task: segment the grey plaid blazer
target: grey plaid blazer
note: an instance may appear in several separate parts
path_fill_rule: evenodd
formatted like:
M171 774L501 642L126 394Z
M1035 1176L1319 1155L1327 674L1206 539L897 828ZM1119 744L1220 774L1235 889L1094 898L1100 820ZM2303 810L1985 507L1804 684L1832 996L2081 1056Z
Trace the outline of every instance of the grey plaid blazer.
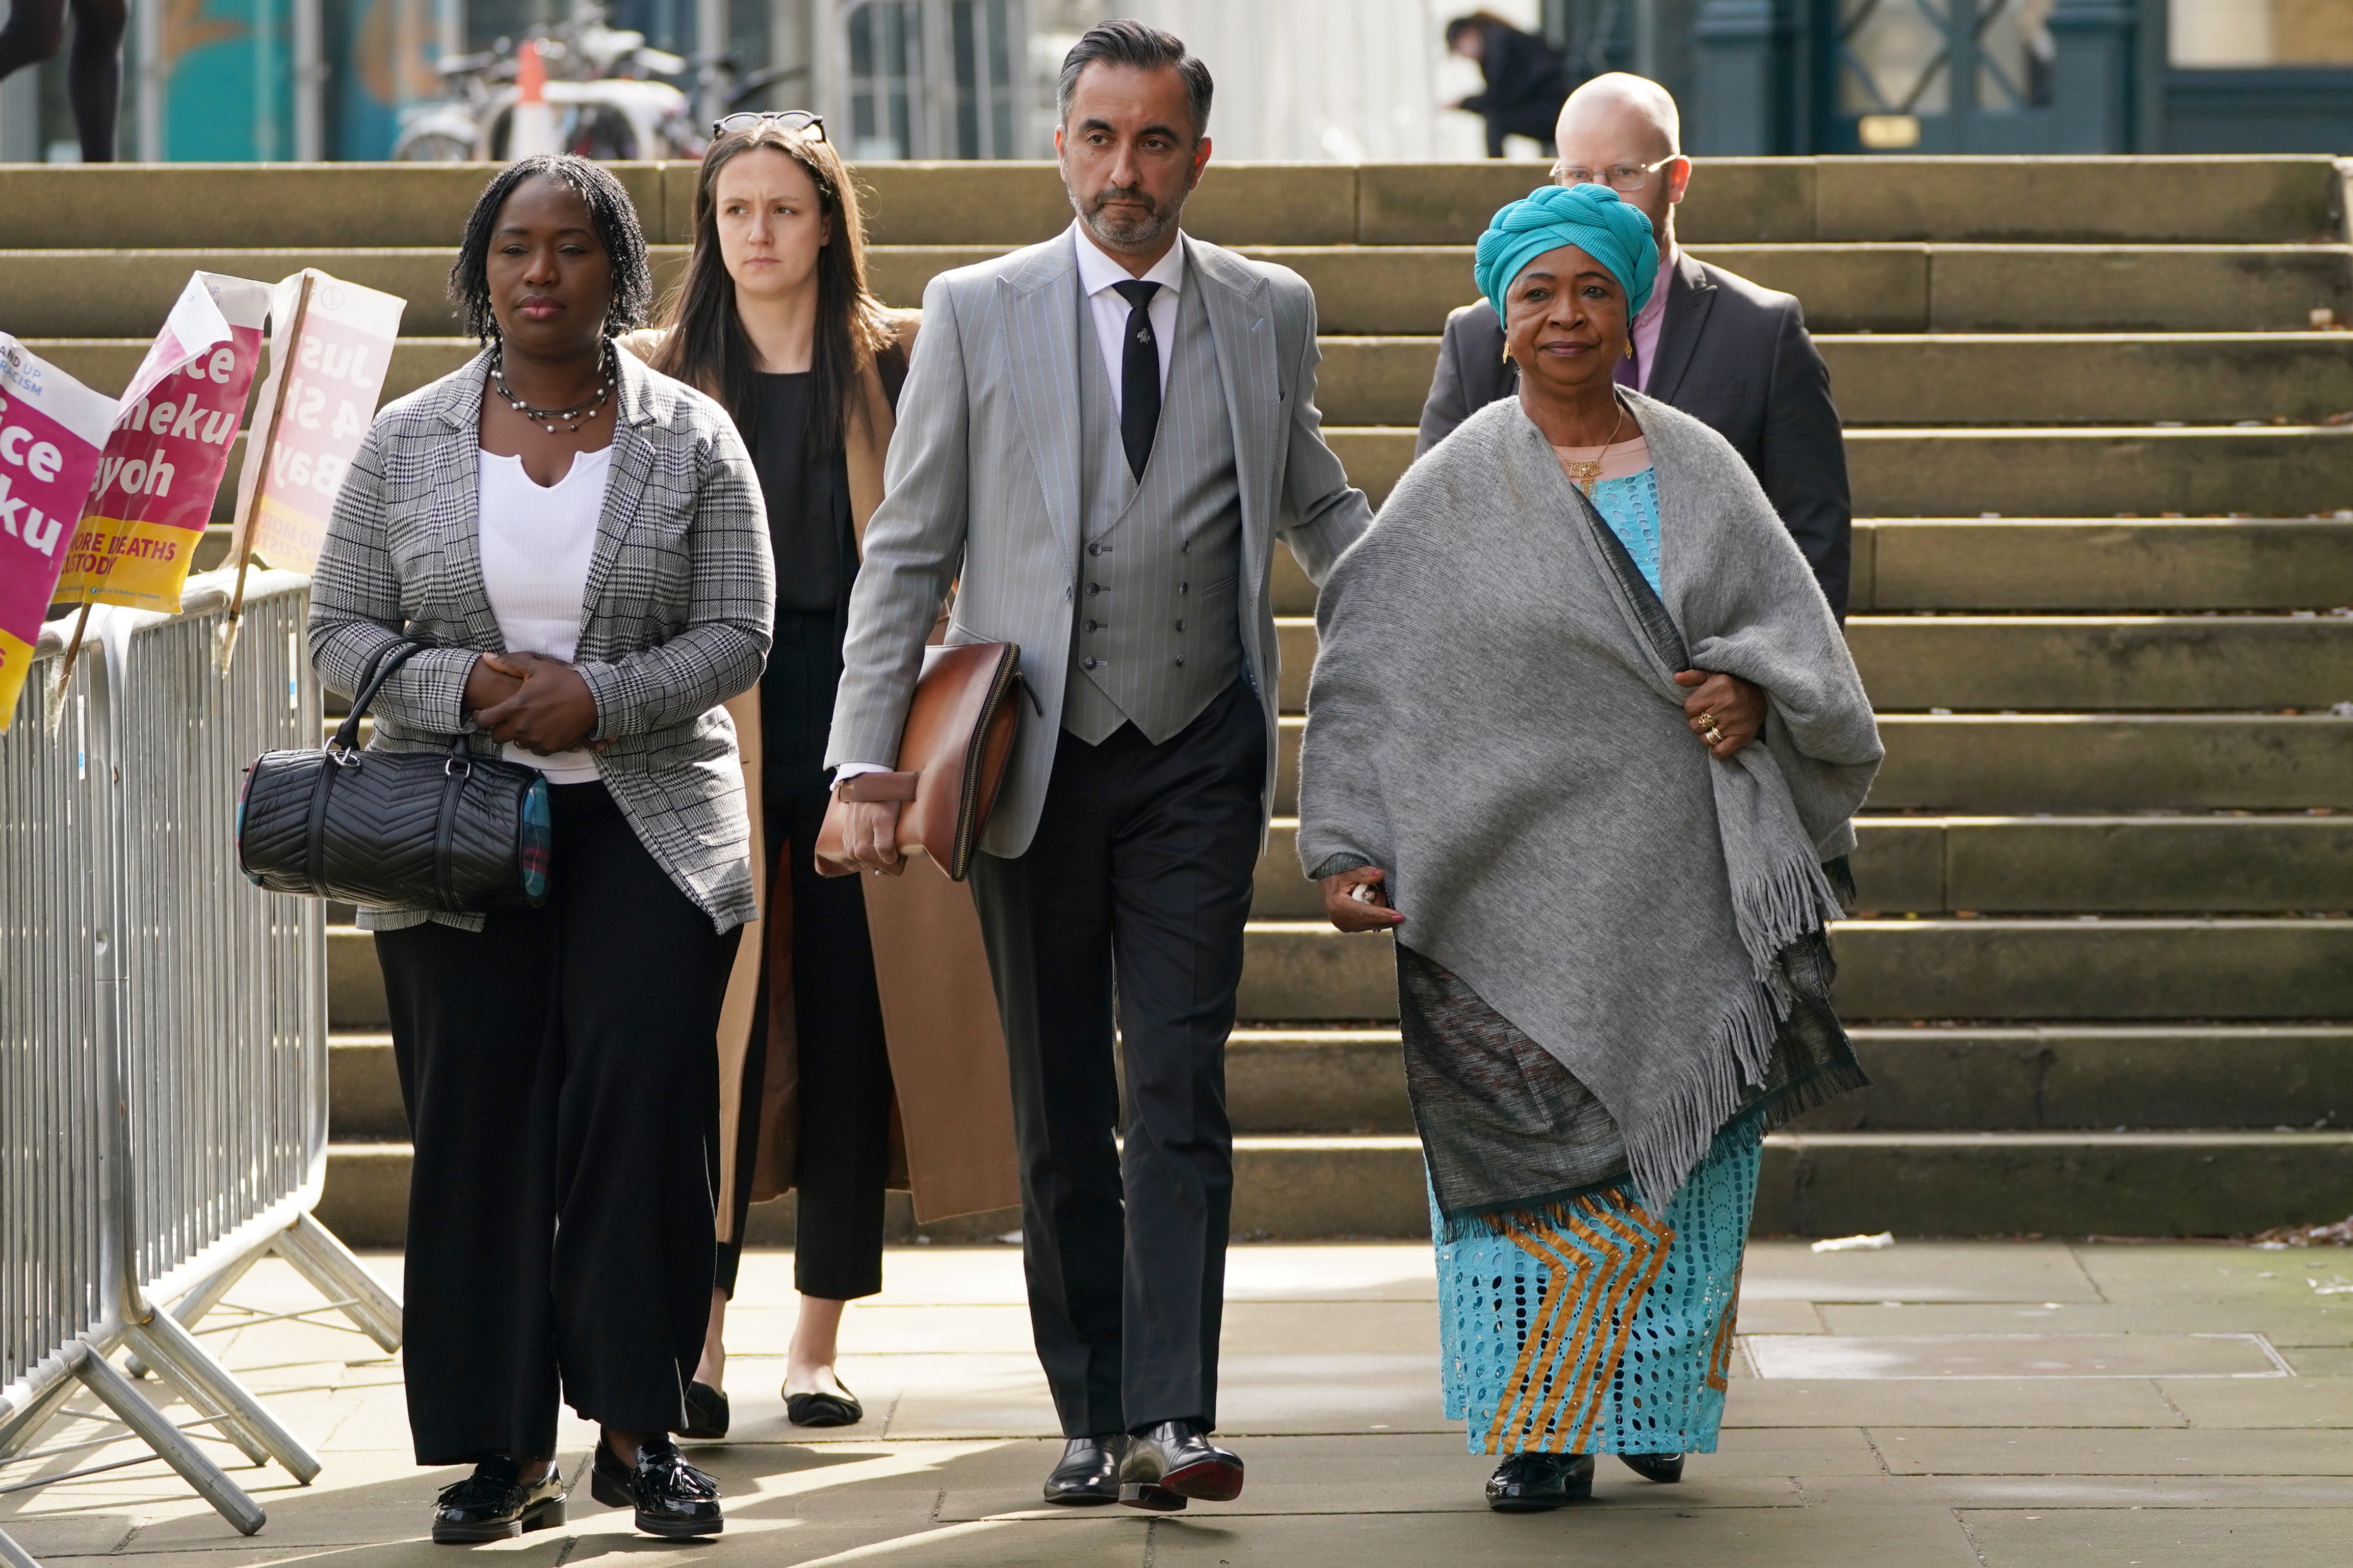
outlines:
M722 704L759 679L771 638L775 583L765 506L746 448L729 417L709 398L621 353L615 453L590 570L575 662L596 703L599 775L654 858L723 931L755 917L745 795L733 727ZM364 440L337 499L314 578L307 638L322 681L352 693L371 655L405 634L429 645L402 666L373 703L374 749L441 750L464 728L463 685L479 652L505 650L481 576L478 530L479 420L489 359L486 354L384 409ZM482 918L408 908L361 912L369 929L397 929L427 920L480 930ZM495 742L477 732L472 748L495 755Z

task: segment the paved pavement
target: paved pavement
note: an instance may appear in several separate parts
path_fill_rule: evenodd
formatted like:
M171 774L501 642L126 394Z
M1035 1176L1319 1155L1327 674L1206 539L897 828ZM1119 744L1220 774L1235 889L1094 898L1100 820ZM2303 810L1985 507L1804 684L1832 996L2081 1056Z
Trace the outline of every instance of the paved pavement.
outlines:
M568 1526L476 1551L518 1568L566 1568L605 1554L656 1553L668 1563L1165 1568L1636 1561L1650 1565L2081 1568L2347 1563L2353 1550L2353 1250L2181 1245L1904 1244L1882 1252L1815 1255L1801 1244L1759 1244L1750 1254L1740 1322L1744 1336L1721 1453L1693 1459L1683 1485L1658 1488L1605 1459L1593 1503L1548 1516L1490 1515L1478 1490L1490 1465L1437 1415L1433 1287L1426 1247L1250 1245L1233 1251L1225 1343L1226 1430L1250 1466L1243 1500L1157 1519L1118 1509L1065 1512L1038 1507L1036 1486L1058 1448L1050 1408L1030 1352L1016 1248L902 1247L889 1257L887 1294L849 1312L842 1372L870 1410L868 1422L812 1443L786 1423L776 1389L790 1319L788 1254L748 1257L731 1377L737 1439L696 1451L729 1498L728 1533L711 1544L657 1543L576 1491ZM331 1568L423 1568L460 1559L421 1540L435 1489L459 1475L409 1464L397 1363L353 1334L294 1320L243 1327L224 1309L208 1339L327 1462L307 1489L275 1469L233 1471L269 1510L262 1535L240 1539L155 1462L0 1497L0 1526L55 1568L134 1557L142 1568L224 1568L302 1561ZM231 1302L265 1313L316 1304L294 1276L272 1263L256 1270ZM0 1487L136 1452L126 1445L0 1470ZM581 1469L592 1433L566 1418L565 1464ZM51 1427L44 1447L104 1435L92 1425Z

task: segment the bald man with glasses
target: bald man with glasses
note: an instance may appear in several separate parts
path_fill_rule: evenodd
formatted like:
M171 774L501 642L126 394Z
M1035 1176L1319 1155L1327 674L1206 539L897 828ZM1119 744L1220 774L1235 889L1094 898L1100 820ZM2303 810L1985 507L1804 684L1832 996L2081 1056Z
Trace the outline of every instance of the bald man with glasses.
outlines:
M1692 163L1679 150L1679 115L1672 97L1655 83L1622 72L1594 78L1568 97L1556 125L1556 183L1609 184L1651 218L1661 250L1661 283L1633 323L1633 358L1620 363L1617 379L1712 426L1739 450L1806 557L1834 613L1843 620L1848 596L1851 505L1841 426L1823 363L1806 331L1799 301L1683 254L1674 243L1673 213L1691 178ZM1420 422L1417 456L1428 451L1479 407L1517 393L1517 370L1503 357L1504 332L1493 309L1482 302L1455 310L1447 321L1437 370Z

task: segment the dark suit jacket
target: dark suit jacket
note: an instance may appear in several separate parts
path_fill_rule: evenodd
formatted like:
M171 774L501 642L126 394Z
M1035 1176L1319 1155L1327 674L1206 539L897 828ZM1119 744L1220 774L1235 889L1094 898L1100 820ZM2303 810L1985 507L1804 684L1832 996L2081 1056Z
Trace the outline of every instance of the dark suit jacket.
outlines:
M1745 458L1812 568L1835 614L1843 621L1848 595L1852 512L1841 422L1831 395L1827 369L1805 330L1799 301L1679 252L1670 280L1665 316L1647 393L1718 430ZM1492 307L1483 302L1455 310L1446 322L1437 370L1420 423L1417 457L1426 452L1478 408L1517 391L1516 368L1504 359L1502 329Z

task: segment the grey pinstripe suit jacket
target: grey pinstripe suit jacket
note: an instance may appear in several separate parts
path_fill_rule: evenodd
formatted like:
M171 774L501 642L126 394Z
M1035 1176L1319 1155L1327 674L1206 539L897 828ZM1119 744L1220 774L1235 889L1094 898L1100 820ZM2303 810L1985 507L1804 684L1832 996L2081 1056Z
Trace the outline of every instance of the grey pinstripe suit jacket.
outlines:
M934 278L924 296L924 330L901 398L882 500L865 534L827 763L895 761L907 705L936 607L961 574L947 640L1014 642L1046 719L1025 712L1022 734L983 844L990 854L1017 857L1029 847L1042 806L1060 727L1082 537L1080 355L1099 351L1081 328L1074 226L1049 242ZM1268 737L1265 799L1271 801L1276 759L1277 654L1271 600L1271 542L1280 532L1315 582L1370 522L1370 507L1324 441L1314 395L1318 353L1313 290L1292 270L1181 236L1208 315L1235 446L1241 512L1240 628L1247 668L1260 696Z
M651 855L722 931L754 917L745 796L733 724L721 704L757 681L770 645L775 581L764 505L749 455L731 421L712 400L621 353L614 458L589 573L575 663L597 704L598 773ZM481 576L478 526L479 424L488 354L385 408L365 437L339 494L314 578L307 637L323 683L351 693L373 653L405 634L429 645L402 666L374 702L375 749L439 750L464 726L463 685L479 652L505 650ZM396 929L428 918L422 908L362 912L372 929ZM431 919L479 930L481 917L433 913ZM497 745L478 732L472 748L494 755Z

